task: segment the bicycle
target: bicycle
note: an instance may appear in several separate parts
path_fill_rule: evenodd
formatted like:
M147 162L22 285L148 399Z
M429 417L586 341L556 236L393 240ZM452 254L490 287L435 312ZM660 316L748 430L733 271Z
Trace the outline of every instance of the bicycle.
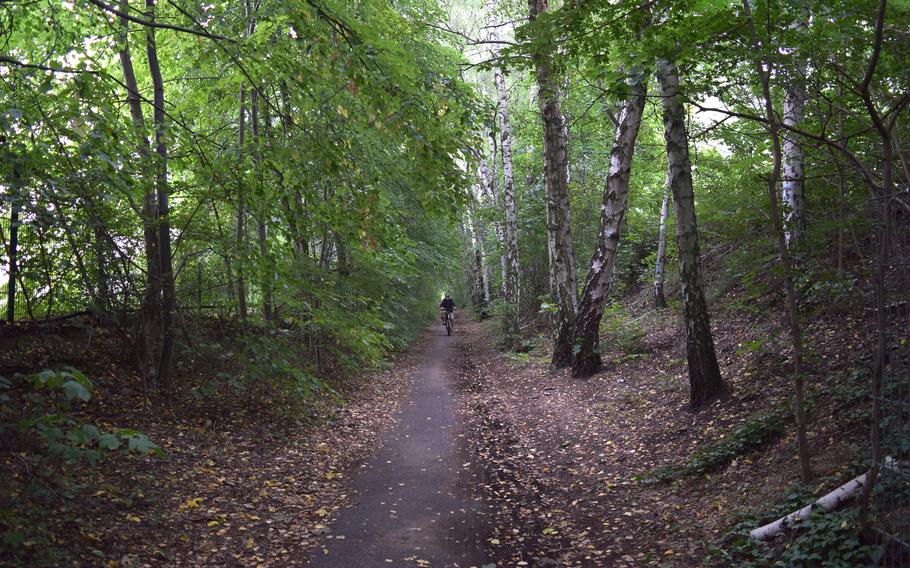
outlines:
M448 311L443 311L445 312L444 319L444 325L446 329L448 337L452 335L454 321L454 316L452 312Z

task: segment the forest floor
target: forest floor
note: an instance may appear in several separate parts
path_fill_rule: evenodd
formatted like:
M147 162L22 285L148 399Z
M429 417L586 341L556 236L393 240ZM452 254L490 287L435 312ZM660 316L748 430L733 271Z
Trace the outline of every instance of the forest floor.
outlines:
M586 381L572 378L567 370L553 370L541 348L507 356L491 348L490 329L479 322L468 324L462 349L461 412L465 417L473 459L486 465L483 495L497 512L489 542L492 556L502 565L557 566L730 566L736 564L716 546L735 523L749 518L748 526L774 519L771 507L792 497L799 474L794 431L790 417L791 386L786 361L786 340L773 322L748 314L726 313L712 321L723 375L733 389L733 396L695 414L689 410L684 344L680 320L667 312L651 312L622 323L642 330L629 341L604 340L605 370ZM864 379L848 372L864 352L860 321L840 316L809 328L811 410L809 432L816 483L803 490L802 498L822 494L857 474L862 467L866 417L862 409Z
M108 456L91 468L35 459L27 441L4 438L0 451L0 534L21 533L25 539L3 550L0 566L305 566L312 555L320 566L356 566L332 561L359 538L365 503L376 509L375 539L422 507L451 509L470 557L412 554L390 558L392 566L677 566L704 565L711 554L728 566L714 545L739 519L766 516L769 504L782 502L799 476L791 418L786 341L777 323L748 311L730 310L713 316L718 357L734 396L697 413L690 412L681 326L671 311L609 317L615 328L604 346L605 371L583 381L548 366L542 346L530 344L523 354L497 351L493 325L460 318L455 337L441 337L438 323L386 369L339 387L347 403L309 409L307 419L295 418L267 385L241 392L230 409L216 395L194 398L212 376L231 375L234 355L214 340L230 331L214 325L183 358L179 386L172 395L148 402L136 377L117 358L119 339L83 325L36 333L5 330L0 376L68 364L85 371L95 382L94 399L76 409L75 417L103 428L130 427L140 430L163 448L163 456ZM863 376L851 373L869 347L862 344L864 322L839 314L808 327L811 420L809 432L817 481L806 492L818 495L856 474L865 433ZM403 459L400 468L384 466L416 441L433 450L419 455L432 461L433 488L420 481L424 464ZM399 475L401 508L379 497Z

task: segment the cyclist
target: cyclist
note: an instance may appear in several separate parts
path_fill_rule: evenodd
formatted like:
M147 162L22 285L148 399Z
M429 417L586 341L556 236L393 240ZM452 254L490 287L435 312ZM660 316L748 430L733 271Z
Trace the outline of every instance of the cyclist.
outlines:
M440 309L445 311L441 315L441 319L444 325L445 324L446 316L450 314L454 321L454 316L453 312L455 308L455 304L448 294L444 294L444 298L440 304Z

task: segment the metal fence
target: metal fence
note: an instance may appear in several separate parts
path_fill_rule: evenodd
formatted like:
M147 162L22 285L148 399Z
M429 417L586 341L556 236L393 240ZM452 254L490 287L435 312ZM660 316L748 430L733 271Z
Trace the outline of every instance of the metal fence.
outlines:
M889 567L910 566L910 189L905 189L890 196L874 200L873 207L877 217L876 242L879 252L876 274L876 320L877 334L876 354L873 372L873 429L872 433L874 486L872 491L866 520L874 538L884 546L885 552L882 564Z

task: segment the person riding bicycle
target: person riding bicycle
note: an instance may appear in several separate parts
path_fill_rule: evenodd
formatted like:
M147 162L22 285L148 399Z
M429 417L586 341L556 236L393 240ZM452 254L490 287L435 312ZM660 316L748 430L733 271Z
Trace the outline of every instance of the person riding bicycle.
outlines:
M444 324L447 315L452 314L452 318L454 321L454 316L453 312L455 308L455 304L448 294L445 294L444 298L440 304L440 309L446 311L441 315L441 319Z

